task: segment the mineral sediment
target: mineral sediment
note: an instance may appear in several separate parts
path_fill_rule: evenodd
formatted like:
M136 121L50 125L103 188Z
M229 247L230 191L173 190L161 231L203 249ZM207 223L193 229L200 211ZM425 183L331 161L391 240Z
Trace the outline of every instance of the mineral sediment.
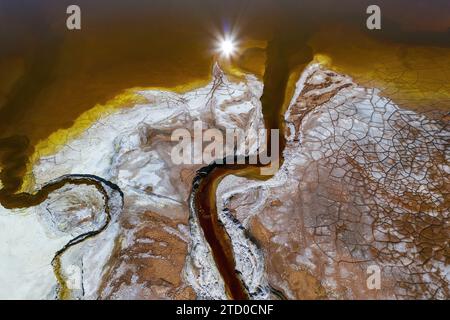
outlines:
M284 162L273 177L264 181L229 174L218 185L215 196L218 218L230 239L236 270L251 299L283 298L294 299L369 299L450 298L450 226L449 216L450 198L450 133L445 114L412 111L383 96L377 89L360 86L349 77L326 69L318 64L311 64L303 71L284 119L286 125ZM256 130L264 128L261 106L262 84L253 75L238 83L230 81L216 64L210 85L182 94L157 90L143 90L138 93L146 102L105 115L93 122L88 129L62 146L52 155L40 158L33 166L33 194L64 176L67 182L49 194L45 201L33 207L9 210L0 206L1 298L144 299L227 299L226 287L189 199L196 171L206 164L173 164L170 155L175 143L170 135L178 127L194 131L194 121L202 121L203 128ZM75 183L81 173L96 181L100 187ZM380 286L375 288L368 283L373 270L379 271ZM258 141L246 141L253 153L259 148Z
M223 180L221 188L229 191L218 195L218 200L246 228L260 248L258 256L264 256L264 267L259 260L254 260L254 273L261 284L266 283L289 299L320 299L324 298L365 299L379 298L392 299L429 298L448 299L450 283L449 264L450 260L449 187L450 130L443 114L421 114L399 107L392 101L380 95L378 90L359 86L348 77L324 69L318 65L311 65L304 71L285 117L287 128L283 165L274 177L265 183L233 177ZM375 288L368 283L373 270L380 270L380 287ZM238 247L246 245L236 237L235 254L244 258Z

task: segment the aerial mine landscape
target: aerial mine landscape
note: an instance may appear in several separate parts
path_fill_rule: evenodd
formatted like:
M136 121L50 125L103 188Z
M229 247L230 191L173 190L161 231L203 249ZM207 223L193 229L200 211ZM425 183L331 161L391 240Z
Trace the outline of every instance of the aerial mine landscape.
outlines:
M374 9L369 1L345 0L338 9L335 1L218 1L78 1L76 8L68 9L73 3L49 0L19 4L0 0L0 273L0 299L147 300L286 300L450 299L450 5L448 1L381 1Z

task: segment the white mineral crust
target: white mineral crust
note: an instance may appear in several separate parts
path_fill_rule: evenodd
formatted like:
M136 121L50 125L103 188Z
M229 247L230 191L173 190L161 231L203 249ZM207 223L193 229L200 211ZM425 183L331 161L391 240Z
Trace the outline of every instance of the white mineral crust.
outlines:
M152 144L150 133L169 135L176 128L186 128L192 131L194 121L202 121L204 129L215 128L222 130L239 128L249 132L264 128L260 99L263 85L253 76L249 75L240 83L230 82L216 64L211 83L204 87L182 94L157 90L143 90L137 93L146 98L147 103L121 109L95 121L81 134L64 145L54 154L40 158L34 165L32 171L35 181L33 193L52 180L67 174L86 174L95 175L118 185L124 194L124 199L128 206L139 212L145 209L170 218L177 218L186 214L188 190L182 189L173 177L177 169L171 162L169 143ZM0 252L3 260L0 266L0 298L54 298L57 284L51 265L53 255L82 230L90 230L104 221L103 202L101 195L87 187L66 185L60 190L53 192L44 203L36 207L11 211L0 207ZM71 293L74 298L96 299L100 282L120 227L115 216L107 228L100 234L68 249L62 256L62 273L69 278L78 270L82 270L81 285L75 285ZM184 273L187 283L192 286L200 298L225 298L223 282L213 262L211 251L198 224L193 220L189 242L190 251ZM254 152L258 146L256 140L248 139L249 152ZM130 236L123 241L134 241L134 237Z

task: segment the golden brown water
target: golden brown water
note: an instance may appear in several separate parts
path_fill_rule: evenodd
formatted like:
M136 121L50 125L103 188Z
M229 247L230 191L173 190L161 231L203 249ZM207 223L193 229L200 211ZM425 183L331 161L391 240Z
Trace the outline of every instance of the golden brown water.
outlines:
M1 0L0 8L0 137L21 136L29 141L29 147L21 149L24 157L29 157L36 145L58 129L69 128L80 115L97 105L106 103L128 88L155 86L181 90L202 84L209 79L215 43L218 34L234 30L243 48L246 44L259 43L242 52L231 63L244 70L258 73L264 80L266 88L262 99L265 117L269 127L279 127L281 106L286 102L284 89L289 81L290 73L314 57L330 62L331 67L354 76L358 81L380 87L388 94L405 102L412 102L420 107L448 107L450 99L448 75L450 37L447 29L450 24L450 4L446 0L388 2L382 5L382 31L369 31L364 28L368 1L341 1L338 7L334 1L271 1L267 0L227 1L137 1L78 1L82 11L82 31L68 31L65 27L65 10L70 1L25 1L21 3ZM25 166L17 164L10 176L20 179L25 172Z
M282 116L302 67L314 59L333 69L353 76L357 82L381 89L383 94L392 98L402 106L421 109L450 109L450 3L446 0L422 1L384 1L380 5L382 9L382 31L365 30L365 10L370 1L351 0L345 1L317 0L313 1L253 0L203 1L199 0L117 1L77 1L82 10L82 31L67 31L65 27L65 10L70 1L28 1L20 2L0 0L0 127L0 178L4 187L0 199L2 205L15 200L14 206L24 205L18 198L9 196L20 188L27 173L27 161L32 156L51 151L111 107L132 105L136 97L126 92L128 88L157 86L182 91L202 84L209 80L216 36L222 32L235 31L242 49L230 63L222 62L231 70L237 69L254 73L263 79L265 87L262 102L267 128L282 128ZM227 239L217 240L224 249L227 268L231 270L234 265ZM214 196L217 182L210 184L209 195ZM280 151L285 141L281 138Z

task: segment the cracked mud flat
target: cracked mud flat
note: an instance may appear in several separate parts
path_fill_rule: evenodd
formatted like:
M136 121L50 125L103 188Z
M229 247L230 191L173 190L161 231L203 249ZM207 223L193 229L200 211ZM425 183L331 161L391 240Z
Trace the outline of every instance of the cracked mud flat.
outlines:
M449 142L448 121L440 114L419 114L399 108L394 102L379 96L376 89L360 87L347 77L311 64L303 73L285 117L287 128L283 165L273 178L266 181L257 181L231 175L222 180L216 191L218 215L230 238L237 270L252 299L263 299L281 297L292 299L315 298L449 298L449 292ZM224 283L195 215L190 212L189 197L195 173L202 165L172 165L170 158L171 147L170 134L176 128L193 128L193 121L201 119L205 128L232 128L255 129L264 127L260 101L263 85L251 76L240 84L229 82L216 66L213 81L208 86L183 94L147 90L139 93L149 102L101 118L77 138L62 146L56 154L41 159L34 165L35 191L61 176L80 173L98 176L118 186L123 194L123 207L115 212L103 232L69 248L61 256L61 273L68 284L74 270L81 270L81 285L69 291L68 298L93 299L227 299ZM104 204L110 199L89 186L68 184L52 192L45 201L33 208L9 210L0 207L0 223L8 232L2 234L2 256L8 257L1 265L2 286L0 296L6 298L57 298L61 288L51 264L54 255L70 241L84 232L98 229L105 221ZM377 264L381 269L381 290L368 290L366 268Z
M349 78L323 69L317 65L312 65L304 71L285 117L287 128L283 165L274 177L265 183L230 176L223 180L218 200L247 229L261 249L265 265L258 259L258 269L264 269L264 275L257 278L261 285L268 284L289 299L366 299L377 298L392 299L425 298L448 299L450 295L450 258L449 181L450 135L448 121L444 114L419 114L396 106L394 102L378 95L378 90L360 87ZM381 289L369 290L366 284L368 266L377 265L381 271ZM234 246L238 261L248 261L248 251L241 251L238 244Z

